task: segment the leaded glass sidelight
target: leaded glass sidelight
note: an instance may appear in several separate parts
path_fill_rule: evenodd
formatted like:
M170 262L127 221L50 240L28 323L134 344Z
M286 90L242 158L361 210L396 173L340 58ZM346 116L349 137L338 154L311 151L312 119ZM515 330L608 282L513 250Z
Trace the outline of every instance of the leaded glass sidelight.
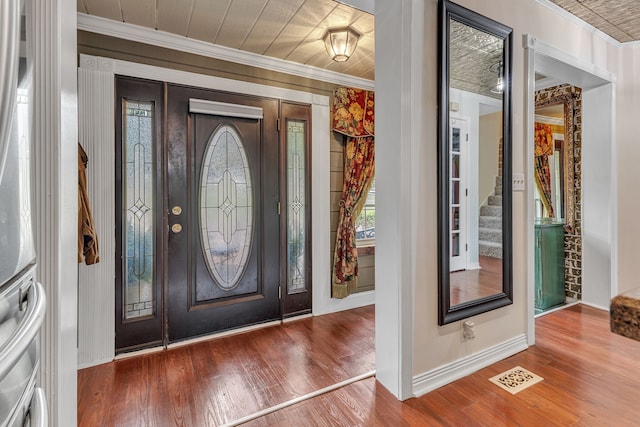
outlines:
M125 225L123 238L124 242L124 316L126 320L154 314L154 269L154 173L153 160L154 130L153 103L124 100L123 133L123 181L124 205L123 213Z
M234 289L238 284L246 268L253 237L253 190L248 161L241 138L235 128L229 125L222 125L216 129L209 141L204 155L200 183L200 222L202 249L209 270L219 288L226 291Z
M306 136L305 122L297 121L288 121L287 126L286 152L287 158L287 291L290 294L306 291L306 255L305 251L306 245L306 219L305 158Z

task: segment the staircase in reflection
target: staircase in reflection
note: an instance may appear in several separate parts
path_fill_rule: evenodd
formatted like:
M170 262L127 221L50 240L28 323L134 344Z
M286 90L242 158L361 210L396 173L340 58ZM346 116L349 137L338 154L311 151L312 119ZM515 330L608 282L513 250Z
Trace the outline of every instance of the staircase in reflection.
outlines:
M502 177L497 176L494 195L488 197L487 202L480 208L479 227L479 255L495 258L502 258Z

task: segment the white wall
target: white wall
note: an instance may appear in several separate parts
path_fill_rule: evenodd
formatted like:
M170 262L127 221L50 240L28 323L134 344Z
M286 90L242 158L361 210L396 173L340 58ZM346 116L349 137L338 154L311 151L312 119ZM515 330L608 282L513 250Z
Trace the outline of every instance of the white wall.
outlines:
M613 143L613 113L610 107L613 101L612 84L582 92L582 97L582 223L583 234L582 245L583 255L582 262L582 302L608 310L611 295L611 259L612 237L611 223L613 202L614 201L612 161Z
M76 355L77 333L77 188L77 83L75 71L76 64L76 2L71 0L54 0L43 2L33 0L30 5L31 24L33 29L34 87L33 133L34 209L33 219L38 266L37 277L46 290L47 310L41 333L40 346L41 361L40 370L40 383L45 391L49 412L49 424L53 426L72 426L76 424L77 408L77 372Z
M423 44L431 21L424 22L424 16L435 16L435 3L418 0L377 1L375 21L376 33L375 43L376 55L376 255L375 263L376 303L376 378L397 397L404 399L412 396L412 372L414 312L413 299L417 272L426 268L429 273L436 271L436 231L430 224L436 213L436 204L426 202L436 200L435 171L424 162L424 158L436 159L436 146L423 141L427 129L436 129L436 102L425 105L425 99L436 100L436 86L424 80L423 66L435 74L436 66L435 52L428 53ZM435 300L435 295L426 311L433 312ZM429 274L421 280L430 281L434 275ZM424 186L424 182L432 182L433 186ZM426 220L417 221L422 213Z
M625 44L621 49L619 78L616 87L616 107L617 117L615 122L616 130L616 173L614 177L617 182L617 229L618 233L613 235L617 238L616 250L618 262L613 274L618 278L613 284L617 286L619 294L640 286L638 279L638 245L640 241L640 228L638 218L640 210L640 197L638 197L638 183L640 183L640 144L638 144L638 115L640 111L640 49L640 43Z

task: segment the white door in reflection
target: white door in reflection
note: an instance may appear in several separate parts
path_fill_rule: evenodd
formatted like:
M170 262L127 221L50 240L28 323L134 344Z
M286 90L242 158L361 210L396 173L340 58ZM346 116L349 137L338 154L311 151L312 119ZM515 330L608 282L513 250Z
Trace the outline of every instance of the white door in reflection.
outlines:
M468 127L468 119L451 115L449 121L449 181L450 197L449 210L450 218L449 225L450 271L466 270L467 264L467 177Z

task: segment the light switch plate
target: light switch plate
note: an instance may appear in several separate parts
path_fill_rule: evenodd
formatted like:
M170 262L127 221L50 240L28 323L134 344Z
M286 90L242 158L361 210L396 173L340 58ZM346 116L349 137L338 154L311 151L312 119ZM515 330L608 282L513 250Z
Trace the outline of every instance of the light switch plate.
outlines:
M513 173L512 180L512 191L524 191L525 189L525 183L524 174L520 173Z

